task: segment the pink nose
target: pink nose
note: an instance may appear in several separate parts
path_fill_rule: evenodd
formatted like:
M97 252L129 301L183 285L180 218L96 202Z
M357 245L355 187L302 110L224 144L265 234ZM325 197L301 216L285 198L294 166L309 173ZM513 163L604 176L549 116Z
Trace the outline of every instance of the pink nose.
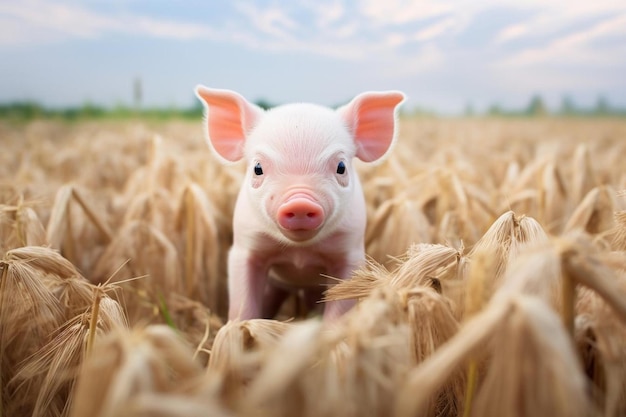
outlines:
M307 198L294 198L282 204L278 209L277 216L278 223L281 227L288 230L295 231L299 230L306 231L313 230L319 227L324 222L324 213L321 206Z

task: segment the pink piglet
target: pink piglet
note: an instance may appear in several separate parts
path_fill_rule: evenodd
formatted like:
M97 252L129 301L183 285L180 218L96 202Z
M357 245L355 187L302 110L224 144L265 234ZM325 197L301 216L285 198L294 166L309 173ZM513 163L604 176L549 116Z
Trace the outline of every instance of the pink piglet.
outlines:
M397 111L405 96L397 91L361 93L346 105L335 110L321 106L303 103L283 105L266 111L248 101L236 92L197 86L196 94L205 106L205 133L210 146L221 159L232 162L244 159L247 165L245 179L238 194L233 217L234 240L228 258L229 319L271 318L291 290L303 289L311 303L318 302L327 286L333 282L325 276L347 279L365 262L364 237L366 222L366 208L362 188L353 163L355 157L365 162L373 162L384 156L393 144L397 133ZM324 307L324 320L333 320L351 308L355 301L329 301Z

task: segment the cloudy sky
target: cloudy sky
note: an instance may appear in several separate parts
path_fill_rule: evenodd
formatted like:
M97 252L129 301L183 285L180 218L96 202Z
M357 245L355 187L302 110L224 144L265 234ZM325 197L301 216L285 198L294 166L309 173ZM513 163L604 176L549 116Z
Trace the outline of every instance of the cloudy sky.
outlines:
M35 100L49 106L81 105L87 101L103 105L132 104L133 79L142 79L144 105L188 107L194 103L193 88L197 83L236 90L253 101L262 98L274 103L308 101L334 106L365 90L399 89L409 96L407 107L425 107L448 113L462 112L469 102L479 111L494 103L512 107L526 106L531 96L539 92L550 105L557 107L566 94L580 105L593 105L601 94L613 105L626 106L626 2L622 0L422 0L294 0L290 1L196 0L0 0L0 101Z

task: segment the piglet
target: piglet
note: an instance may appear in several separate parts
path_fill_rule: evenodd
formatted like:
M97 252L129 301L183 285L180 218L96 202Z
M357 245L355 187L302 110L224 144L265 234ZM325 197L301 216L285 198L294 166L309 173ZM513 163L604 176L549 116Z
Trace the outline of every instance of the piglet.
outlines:
M360 182L353 164L354 157L366 162L376 161L386 154L396 138L397 110L405 95L395 91L362 93L346 105L335 110L312 104L287 104L265 111L233 91L196 86L196 94L205 106L205 133L210 146L221 159L230 162L246 160L246 174L236 202L233 220L234 240L228 258L229 319L270 318L275 314L291 289L305 289L309 302L318 302L324 290L337 279L347 279L365 262L364 237L366 222L366 207ZM324 307L324 319L332 321L351 308L355 301L329 301Z

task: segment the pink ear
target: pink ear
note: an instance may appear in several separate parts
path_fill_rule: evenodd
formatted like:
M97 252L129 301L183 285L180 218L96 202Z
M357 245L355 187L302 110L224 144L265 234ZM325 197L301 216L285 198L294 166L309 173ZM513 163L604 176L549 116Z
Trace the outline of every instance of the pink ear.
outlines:
M245 140L247 135L262 114L263 110L248 101L240 95L232 91L226 90L212 89L199 85L195 90L197 97L204 103L206 110L207 136L215 151L225 159L232 162L240 160L243 156Z
M388 150L394 141L396 133L396 110L399 104L403 102L405 97L402 93L394 91L388 92L369 92L363 93L354 98L350 103L338 109L338 113L342 116L354 138L357 148L356 156L366 162L372 162L382 157Z

